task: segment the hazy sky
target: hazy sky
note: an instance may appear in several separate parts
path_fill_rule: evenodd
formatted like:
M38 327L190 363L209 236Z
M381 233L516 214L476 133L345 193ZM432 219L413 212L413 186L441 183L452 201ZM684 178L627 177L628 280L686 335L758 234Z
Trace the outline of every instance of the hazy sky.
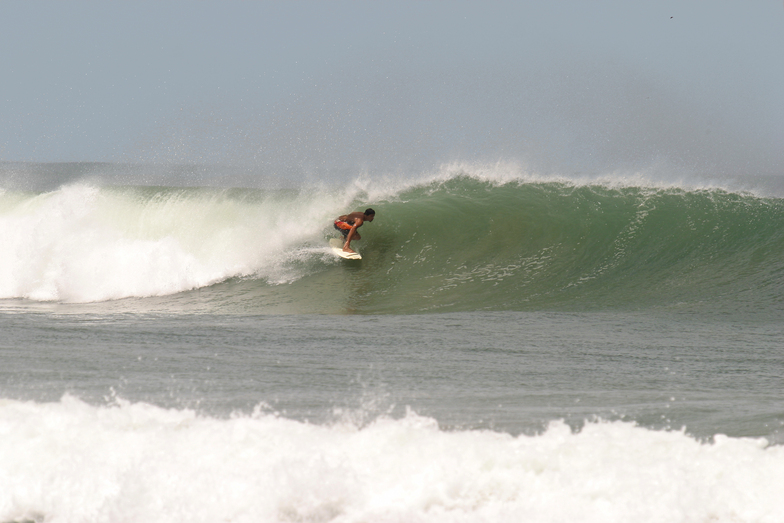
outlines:
M0 161L109 161L204 162L318 167L361 165L388 169L397 165L459 160L522 160L544 168L609 169L643 166L658 162L705 170L784 173L784 5L781 0L623 1L405 2L314 1L278 2L181 1L83 2L1 0L0 35Z

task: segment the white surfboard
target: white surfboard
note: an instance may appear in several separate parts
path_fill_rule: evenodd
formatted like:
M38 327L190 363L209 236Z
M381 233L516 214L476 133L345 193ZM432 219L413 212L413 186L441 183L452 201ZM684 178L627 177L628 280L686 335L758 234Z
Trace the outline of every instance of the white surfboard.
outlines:
M342 258L352 260L358 260L362 259L359 252L351 253L343 251L343 247L344 241L339 238L330 238L329 244L332 249L334 253Z

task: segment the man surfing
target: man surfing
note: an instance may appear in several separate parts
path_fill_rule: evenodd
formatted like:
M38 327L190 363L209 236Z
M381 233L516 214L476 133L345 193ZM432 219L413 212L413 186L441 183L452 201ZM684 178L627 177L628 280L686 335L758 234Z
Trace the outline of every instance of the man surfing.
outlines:
M360 240L361 237L357 230L365 221L372 222L376 213L371 207L362 212L353 212L349 214L339 216L334 223L334 228L341 232L345 240L343 247L343 252L354 253L350 246L351 240Z

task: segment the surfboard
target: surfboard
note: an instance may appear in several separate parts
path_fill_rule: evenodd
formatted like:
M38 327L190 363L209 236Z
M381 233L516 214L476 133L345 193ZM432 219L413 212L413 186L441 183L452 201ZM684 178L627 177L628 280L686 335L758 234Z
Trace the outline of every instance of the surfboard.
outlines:
M342 250L344 242L341 238L330 238L329 244L332 249L334 253L342 258L350 260L358 260L362 259L359 252L351 253L345 252Z

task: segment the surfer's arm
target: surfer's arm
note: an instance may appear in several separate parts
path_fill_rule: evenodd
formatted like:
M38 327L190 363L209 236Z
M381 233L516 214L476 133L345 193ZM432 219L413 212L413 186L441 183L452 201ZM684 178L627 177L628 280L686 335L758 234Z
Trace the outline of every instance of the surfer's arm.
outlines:
M355 236L358 236L357 232L357 228L362 225L363 221L360 219L356 219L349 232L346 237L344 245L344 250L350 249L350 243Z

